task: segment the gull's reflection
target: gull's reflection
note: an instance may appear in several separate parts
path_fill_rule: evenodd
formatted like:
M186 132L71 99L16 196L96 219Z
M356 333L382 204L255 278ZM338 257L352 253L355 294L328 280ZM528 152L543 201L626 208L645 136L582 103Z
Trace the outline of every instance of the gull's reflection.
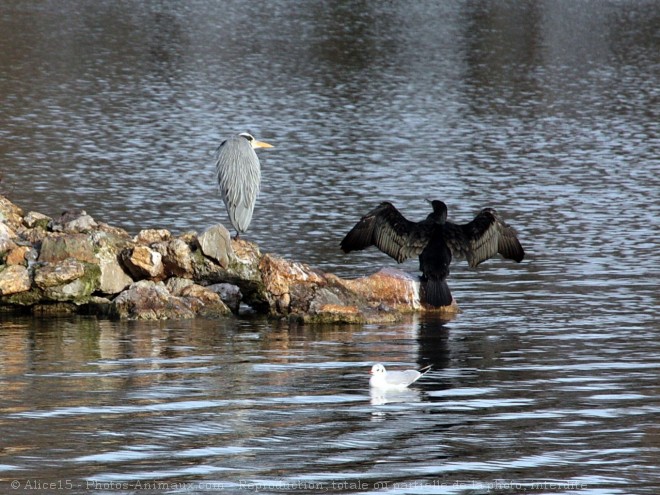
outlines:
M413 388L408 388L401 390L386 390L370 388L371 405L382 405L390 403L417 402L421 401L421 390Z

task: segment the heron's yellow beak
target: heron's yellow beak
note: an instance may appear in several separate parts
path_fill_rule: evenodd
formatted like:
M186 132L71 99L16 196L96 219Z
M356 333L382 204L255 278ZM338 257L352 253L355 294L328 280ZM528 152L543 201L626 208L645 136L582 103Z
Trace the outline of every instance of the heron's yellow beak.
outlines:
M274 146L268 143L260 141L255 140L253 141L252 142L252 147L256 149L257 148L273 148Z

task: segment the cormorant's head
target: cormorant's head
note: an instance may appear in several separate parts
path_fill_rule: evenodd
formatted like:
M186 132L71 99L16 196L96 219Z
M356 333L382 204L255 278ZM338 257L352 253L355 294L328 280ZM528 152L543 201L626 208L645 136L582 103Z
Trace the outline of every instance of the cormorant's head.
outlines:
M445 203L439 200L428 200L431 204L433 209L433 213L429 215L435 222L441 224L446 222L447 216L447 207Z
M485 213L491 215L495 218L498 218L498 215L495 209L488 207L487 208L483 208L481 211L481 213Z

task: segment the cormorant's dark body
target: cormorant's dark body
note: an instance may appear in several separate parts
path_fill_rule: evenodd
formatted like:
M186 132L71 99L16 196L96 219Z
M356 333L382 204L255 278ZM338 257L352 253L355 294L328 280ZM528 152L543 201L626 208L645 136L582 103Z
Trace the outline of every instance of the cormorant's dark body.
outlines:
M444 306L451 304L452 298L451 292L446 281L449 274L449 267L452 257L451 251L447 245L444 234L443 229L437 228L433 230L426 246L419 256L420 270L422 273L421 281L425 283L425 299L427 303L435 307Z

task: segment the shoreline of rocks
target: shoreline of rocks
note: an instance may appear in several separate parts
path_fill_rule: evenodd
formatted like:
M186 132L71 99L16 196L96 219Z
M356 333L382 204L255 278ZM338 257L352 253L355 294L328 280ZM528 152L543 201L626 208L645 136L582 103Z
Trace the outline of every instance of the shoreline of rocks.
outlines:
M238 315L241 304L246 304L259 314L306 323L370 323L399 321L404 315L420 311L433 311L449 316L459 311L456 303L440 308L429 308L424 305L418 279L400 270L385 269L366 277L347 279L269 254L262 254L256 245L247 241L232 239L224 225L213 225L201 234L190 232L177 236L164 229L146 229L133 236L124 230L95 220L83 211L67 212L55 219L37 212L27 212L0 194L0 311L27 312L42 316L70 313L82 313L111 318L145 320L178 319L200 317L217 318Z

